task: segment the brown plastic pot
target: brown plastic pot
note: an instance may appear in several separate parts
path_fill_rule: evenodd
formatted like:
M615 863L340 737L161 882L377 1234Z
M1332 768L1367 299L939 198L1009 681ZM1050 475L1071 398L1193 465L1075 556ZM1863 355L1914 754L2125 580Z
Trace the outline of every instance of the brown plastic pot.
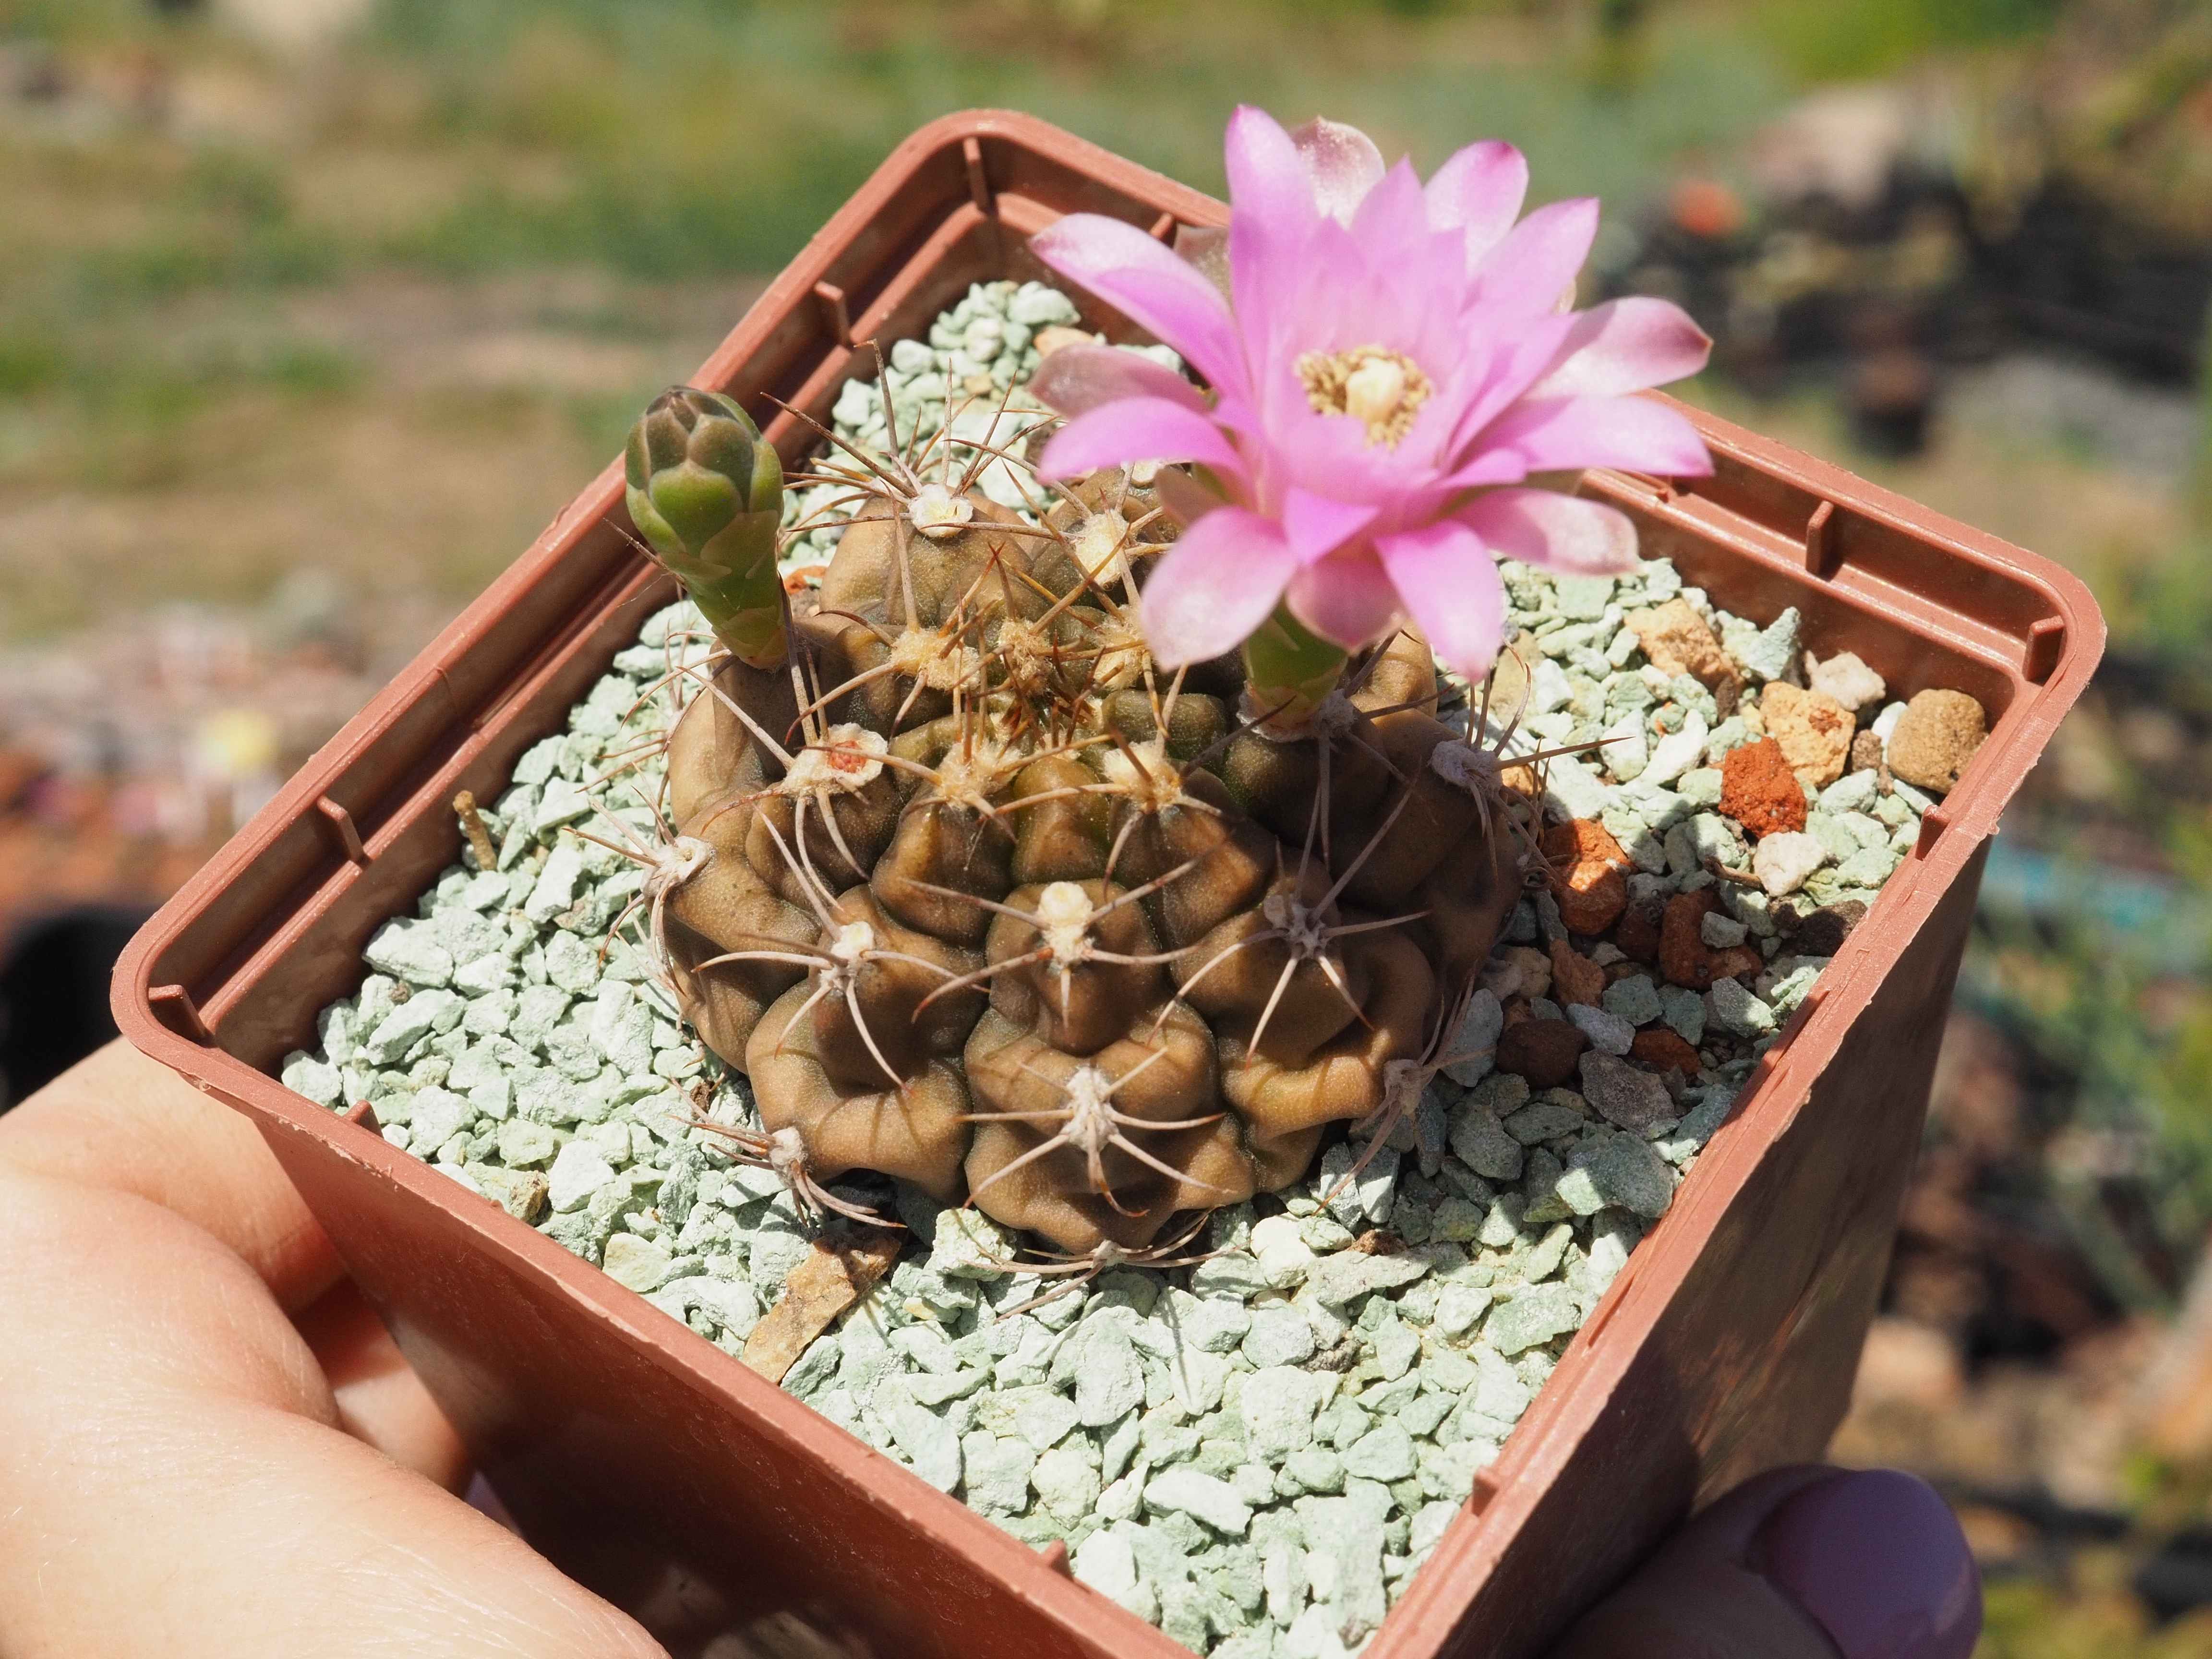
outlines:
M454 793L496 793L521 750L551 730L672 590L625 541L619 463L588 487L522 558L331 742L140 933L116 970L114 1012L133 1042L252 1117L536 1546L685 1652L720 1631L802 1620L857 1652L948 1659L1170 1659L1185 1650L1068 1577L1064 1550L1034 1551L836 1426L556 1244L350 1121L286 1091L271 1073L286 1051L313 1044L317 1011L358 985L364 940L459 855ZM2104 627L2083 586L2048 562L1723 422L1692 412L1717 459L1716 476L1680 484L1601 473L1583 486L1638 519L1644 543L1735 612L1764 618L1796 605L1814 651L1856 650L1901 695L1951 686L1981 700L1994 731L1762 1066L1656 1228L1634 1255L1370 1648L1370 1659L1533 1655L1697 1503L1768 1465L1819 1455L1841 1413L1882 1276L1988 842L2002 807L2093 672ZM845 378L873 364L853 343L915 333L977 278L1039 276L1026 237L1071 210L1115 214L1162 235L1224 220L1222 204L1023 115L979 112L939 120L911 137L796 258L694 379L771 413L763 393L823 416ZM783 416L769 430L793 461L810 434Z

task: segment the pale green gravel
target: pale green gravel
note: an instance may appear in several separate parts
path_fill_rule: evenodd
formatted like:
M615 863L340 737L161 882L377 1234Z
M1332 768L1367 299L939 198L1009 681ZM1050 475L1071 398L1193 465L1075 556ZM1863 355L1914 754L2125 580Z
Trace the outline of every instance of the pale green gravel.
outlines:
M1825 964L1788 953L1776 923L1784 906L1872 899L1915 835L1927 799L1864 772L1823 792L1810 830L1828 857L1797 900L1726 884L1713 940L1750 939L1771 960L1753 991L1729 980L1705 996L1633 975L1573 1015L1594 1039L1582 1091L1531 1090L1480 1057L1451 1067L1356 1186L1322 1203L1352 1160L1340 1145L1297 1187L1216 1214L1198 1244L1220 1253L1191 1269L1114 1271L1054 1301L1035 1302L1054 1282L994 1267L1018 1246L988 1219L878 1182L850 1190L895 1206L915 1240L878 1291L800 1358L784 1385L825 1415L1030 1542L1065 1539L1079 1578L1214 1659L1334 1659L1364 1644L1715 1129L1764 1042ZM642 885L637 865L569 831L652 843L655 763L595 782L673 718L669 670L705 654L695 612L680 605L653 617L557 732L527 750L486 820L500 851L494 871L460 862L369 943L361 992L323 1012L319 1050L287 1058L284 1082L334 1109L368 1099L387 1139L502 1206L732 1353L808 1249L812 1232L772 1175L732 1164L690 1120L694 1090L724 1121L750 1121L748 1086L705 1054L638 955L635 923L601 955L610 926ZM1637 740L1552 764L1553 810L1603 820L1636 862L1635 897L1710 885L1704 855L1744 856L1741 832L1716 812L1721 756L1753 734L1698 684L1644 665L1625 613L1680 592L1704 611L1754 683L1797 665L1796 614L1759 625L1717 611L1661 561L1622 582L1505 569L1513 622L1540 641L1526 743L1568 744L1626 732ZM945 387L984 374L1000 389L1035 368L1034 330L1073 315L1049 289L983 284L890 360L901 431L942 423ZM1456 1047L1486 1048L1519 971L1507 951L1559 935L1557 908L1542 894L1517 908ZM1705 1050L1709 1066L1679 1099L1621 1054L1637 1028L1664 1025ZM860 442L884 435L875 388L854 383L836 404L838 429ZM1353 1240L1381 1227L1403 1248L1367 1254ZM789 562L826 558L832 530Z

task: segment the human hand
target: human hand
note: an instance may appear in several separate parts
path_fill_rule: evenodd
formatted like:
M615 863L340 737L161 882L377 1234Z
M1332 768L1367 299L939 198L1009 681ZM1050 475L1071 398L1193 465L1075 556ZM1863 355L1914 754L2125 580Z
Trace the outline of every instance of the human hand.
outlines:
M573 1582L453 1492L466 1476L465 1454L250 1124L118 1042L0 1120L0 1652L11 1659L253 1659L302 1654L450 1659L668 1659L636 1622ZM1978 1586L1961 1535L1934 1492L1909 1476L1800 1468L1763 1474L1709 1508L1570 1632L1556 1659L1965 1659L1979 1624Z
M1850 1471L1808 1464L1769 1471L1741 1484L1686 1523L1635 1575L1578 1621L1551 1659L1967 1659L1980 1630L1982 1608L1978 1573L1956 1519L1933 1489L1914 1476L1892 1470Z
M453 1493L468 1474L465 1452L249 1121L118 1042L0 1118L0 1654L9 1659L337 1659L405 1653L412 1659L667 1659L635 1621L564 1577L519 1539Z

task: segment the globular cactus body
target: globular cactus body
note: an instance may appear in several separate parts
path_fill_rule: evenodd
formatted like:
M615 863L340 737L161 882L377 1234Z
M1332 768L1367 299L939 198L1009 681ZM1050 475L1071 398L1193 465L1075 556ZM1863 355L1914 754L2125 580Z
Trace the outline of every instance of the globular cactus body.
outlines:
M669 811L675 833L712 853L665 896L665 947L688 1014L713 1049L749 1074L768 1131L795 1130L817 1179L861 1168L892 1174L1078 1255L1155 1244L1176 1214L1234 1202L1303 1176L1330 1127L1403 1110L1390 1079L1438 1049L1522 885L1522 834L1534 812L1436 716L1439 681L1425 643L1407 632L1361 659L1298 736L1259 728L1233 660L1168 675L1154 668L1134 628L1136 585L1173 530L1148 485L1119 471L1082 480L1034 524L959 486L874 483L817 591L792 601L790 664L779 671L720 657L669 739Z

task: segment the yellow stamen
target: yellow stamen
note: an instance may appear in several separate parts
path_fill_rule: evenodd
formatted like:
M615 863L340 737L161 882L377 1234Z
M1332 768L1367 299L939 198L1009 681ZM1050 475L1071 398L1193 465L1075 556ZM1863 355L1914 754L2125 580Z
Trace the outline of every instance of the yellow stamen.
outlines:
M1433 384L1410 356L1371 343L1334 353L1308 352L1294 364L1314 410L1323 414L1350 415L1365 426L1368 442L1395 447L1410 428L1419 410L1434 391Z

